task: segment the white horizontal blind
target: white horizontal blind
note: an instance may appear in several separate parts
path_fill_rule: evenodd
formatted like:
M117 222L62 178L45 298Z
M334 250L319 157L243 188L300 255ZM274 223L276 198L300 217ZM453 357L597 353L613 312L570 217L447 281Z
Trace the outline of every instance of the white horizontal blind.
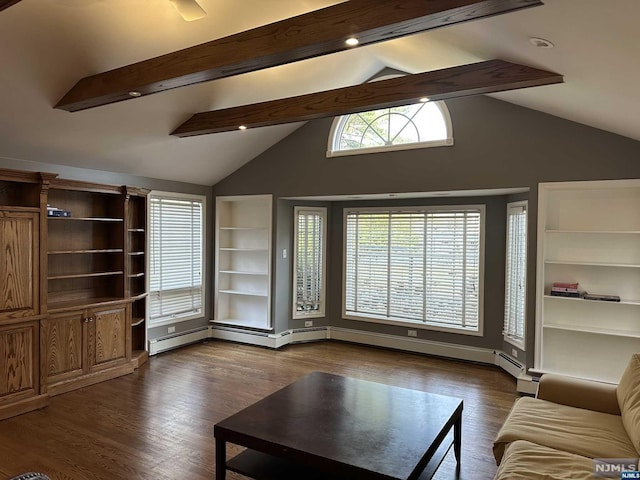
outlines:
M296 221L295 242L295 268L294 317L308 316L316 314L320 315L324 313L324 265L326 209L322 208L306 209L296 207L295 212Z
M150 324L159 323L169 320L195 316L202 313L202 294L203 198L194 199L190 196L181 197L150 194Z
M503 334L507 337L518 342L524 342L526 298L526 256L527 234L527 209L526 204L509 204L507 211L507 242L505 284L505 310Z
M482 213L478 207L463 207L456 209L427 207L406 209L347 210L345 230L345 291L344 310L346 315L404 321L418 321L433 325L477 331L479 326L480 256Z

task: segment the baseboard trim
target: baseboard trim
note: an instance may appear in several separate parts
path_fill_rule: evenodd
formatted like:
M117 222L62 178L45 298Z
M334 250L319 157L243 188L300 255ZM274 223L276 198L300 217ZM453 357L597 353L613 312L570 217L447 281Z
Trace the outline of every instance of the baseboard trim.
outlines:
M290 344L328 340L335 340L366 345L469 361L498 366L517 380L517 392L536 395L538 384L533 377L526 375L524 365L499 350L445 343L413 338L405 338L392 335L334 327L320 327L292 329L275 334L216 325L211 325L201 329L150 341L149 356L209 338L274 349L278 349Z
M329 327L329 338L331 339L376 346L411 352L477 362L490 364L494 364L494 350L484 348L444 343L421 339L399 337L391 335L347 329L336 327Z
M203 327L203 328L191 330L174 335L163 337L149 341L149 355L152 356L162 352L177 348L209 338L209 327Z

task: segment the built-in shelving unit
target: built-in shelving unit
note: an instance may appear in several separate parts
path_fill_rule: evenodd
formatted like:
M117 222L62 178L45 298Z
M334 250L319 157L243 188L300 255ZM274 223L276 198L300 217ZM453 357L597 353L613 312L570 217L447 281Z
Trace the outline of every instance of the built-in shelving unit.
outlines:
M635 180L544 183L539 188L537 315L535 367L537 371L559 373L610 382L617 382L632 353L640 350L640 229L640 180ZM594 294L617 295L621 302L612 302L551 296L550 292L553 282L579 283L579 290Z
M66 307L90 303L99 298L124 299L124 197L120 187L107 188L103 186L94 189L78 182L62 181L52 186L48 193L47 201L50 206L71 212L69 217L47 217L48 247L48 310L55 310L62 305Z
M127 187L126 244L126 296L133 300L132 305L131 337L132 351L132 358L138 366L148 359L146 314L147 310L146 306L148 286L147 271L147 247L146 243L147 215L147 199L149 191L145 189Z
M238 327L266 330L271 330L271 222L272 200L270 195L252 195L250 196L218 197L216 203L216 239L215 322Z
M40 321L43 316L42 302L43 294L42 286L46 286L46 279L42 277L41 248L46 238L43 234L42 211L48 183L56 175L0 169L0 353L0 420L43 407L48 403L48 396L42 393L40 371Z
M9 347L0 350L0 419L46 406L49 397L133 372L145 357L146 241L146 189L61 179L55 174L0 169L0 266L0 344ZM132 347L140 349L132 358Z

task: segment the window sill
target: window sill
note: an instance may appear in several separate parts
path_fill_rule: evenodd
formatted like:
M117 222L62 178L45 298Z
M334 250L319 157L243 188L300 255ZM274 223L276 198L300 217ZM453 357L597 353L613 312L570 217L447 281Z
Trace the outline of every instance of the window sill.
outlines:
M292 317L293 320L301 320L317 318L324 318L326 313L322 312L313 312L315 313L303 314L294 314Z
M503 340L508 343L523 351L523 352L526 351L524 342L521 340L516 339L507 335L503 335Z
M347 156L396 151L408 150L426 148L448 146L453 146L454 144L453 138L448 138L444 139L425 142L401 144L385 146L362 148L358 148L343 150L328 150L326 154L327 158Z
M204 318L203 312L199 312L199 313L191 315L180 317L171 318L154 322L151 320L147 321L150 329L163 326L172 325L191 320L202 318Z
M343 312L342 318L344 319L351 320L390 325L401 327L406 327L414 329L419 329L474 336L482 336L483 334L482 322L480 320L480 324L477 330L466 328L449 327L441 325L427 323L419 321L389 319L384 317L364 316L350 314Z

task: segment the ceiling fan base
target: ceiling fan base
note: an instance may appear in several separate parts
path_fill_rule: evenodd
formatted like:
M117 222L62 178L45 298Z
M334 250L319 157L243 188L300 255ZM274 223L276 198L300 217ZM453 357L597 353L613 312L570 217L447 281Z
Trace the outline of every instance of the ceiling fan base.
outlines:
M207 14L205 10L200 6L196 0L169 0L176 9L180 14L185 21L194 21L206 17Z

